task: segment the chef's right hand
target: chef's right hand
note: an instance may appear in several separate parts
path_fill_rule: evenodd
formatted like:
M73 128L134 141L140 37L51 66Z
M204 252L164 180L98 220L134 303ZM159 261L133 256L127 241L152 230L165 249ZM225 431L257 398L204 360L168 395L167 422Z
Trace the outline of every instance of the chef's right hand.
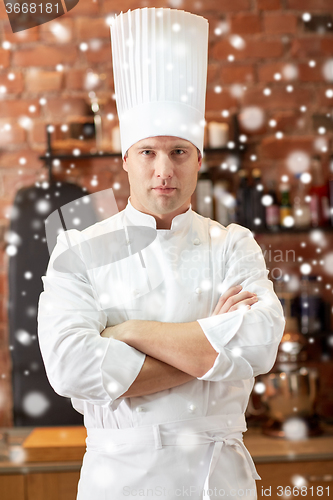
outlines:
M250 309L252 305L258 301L257 294L247 291L241 292L243 286L239 285L231 288L221 296L216 306L212 315L216 315L237 310L238 308L243 307L247 309Z

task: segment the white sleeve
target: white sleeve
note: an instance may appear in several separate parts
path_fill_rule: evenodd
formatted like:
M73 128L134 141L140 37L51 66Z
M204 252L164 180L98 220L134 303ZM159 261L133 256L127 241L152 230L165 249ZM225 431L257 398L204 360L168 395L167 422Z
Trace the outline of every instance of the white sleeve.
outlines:
M108 407L129 388L139 374L145 359L144 354L122 342L109 338L104 338L99 335L106 328L107 316L97 302L91 285L87 276L86 267L78 252L79 244L75 246L74 262L69 262L74 271L60 270L59 266L54 266L54 261L68 250L69 236L72 243L80 240L80 233L74 229L60 234L55 248L52 254L46 275L42 278L45 290L40 294L38 313L38 335L41 352L50 384L58 394L67 397L85 400L97 405Z
M199 380L217 381L247 379L268 372L274 364L278 347L282 337L285 323L282 306L274 291L272 282L266 277L268 273L261 249L253 237L251 231L236 224L231 224L228 228L223 254L225 270L221 288L222 294L233 286L242 284L244 290L255 292L258 297L258 302L253 305L250 310L238 310L197 320L207 338L218 354L213 367Z

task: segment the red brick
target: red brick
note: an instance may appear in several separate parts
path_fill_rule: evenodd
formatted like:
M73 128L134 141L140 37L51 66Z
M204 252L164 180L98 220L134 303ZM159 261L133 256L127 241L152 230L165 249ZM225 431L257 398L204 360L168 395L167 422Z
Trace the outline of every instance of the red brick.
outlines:
M34 121L33 126L31 130L30 129L28 134L29 138L29 143L32 144L43 144L45 145L47 140L46 133L46 125L47 125L44 121L42 122L35 120Z
M31 49L18 50L13 53L13 65L19 67L42 66L55 66L58 64L73 64L77 59L77 50L75 46L71 45L63 46L59 48L51 46L41 45L42 46L37 46Z
M8 295L7 294L8 290L7 275L3 273L1 273L0 276L0 296ZM1 350L0 352L0 361L1 359ZM0 367L1 365L1 360L0 362Z
M86 0L80 0L78 4L71 10L66 13L66 17L75 17L83 15L91 16L98 15L99 11L99 3L101 2L90 0L92 1Z
M40 37L41 41L52 44L56 43L59 44L65 44L73 40L73 20L68 18L66 13L66 16L44 24L40 26Z
M86 79L90 68L83 68L73 69L66 72L66 83L65 87L69 90L87 90ZM111 69L109 70L104 70L100 73L97 69L96 72L99 76L99 81L96 86L91 90L99 90L105 88L109 89L114 87L113 84L113 70Z
M224 91L220 93L213 92L215 90L208 90L206 100L206 111L215 110L222 110L229 109L233 107L237 106L237 100L232 97L228 91Z
M4 26L3 33L4 31L3 40L9 41L11 43L20 44L30 42L38 41L39 37L38 36L38 27L27 29L29 30L24 30L17 33L13 33L11 27L9 23L4 23Z
M0 409L0 427L14 427L13 418L12 404L13 406L12 397L12 390L10 381L11 379L10 373L8 373L7 379L1 382L0 389L1 393L4 394L5 406Z
M37 152L26 148L22 148L21 150L11 151L3 151L0 156L0 168L9 169L20 169L24 167L26 169L38 169L44 164L37 158L41 155ZM26 162L23 166L19 163L20 158L25 158Z
M265 31L269 34L292 34L296 33L298 20L297 16L293 14L276 14L266 13L264 19L264 27Z
M298 130L302 130L306 124L306 120L303 113L296 111L278 111L275 113L271 114L270 119L274 119L277 123L276 127L273 128L269 127L269 132L272 133L275 131L281 131L285 133L293 133Z
M27 91L32 93L54 91L60 91L62 87L63 76L62 72L56 71L43 71L36 69L32 69L27 72L25 79Z
M220 65L216 63L209 63L208 67L207 82L210 83L214 82L217 78L218 76L218 72Z
M0 77L0 86L4 86L7 90L7 94L11 94L20 93L24 90L24 83L22 73L15 71L12 72L9 72L5 74L1 74ZM8 76L12 73L15 77L13 80L8 78Z
M286 7L290 9L299 10L303 12L306 11L320 11L331 12L332 8L332 0L286 0Z
M10 25L9 24L8 15L7 15L5 6L5 2L0 2L0 20L6 20L6 24Z
M260 10L279 10L281 7L281 1L279 0L257 0L257 8Z
M314 94L312 89L296 89L292 92L287 92L285 88L273 87L271 95L267 96L263 94L263 89L249 89L245 92L242 104L245 105L255 105L263 108L264 109L293 109L298 108L303 105L308 105L309 102L314 102Z
M220 74L221 82L225 84L242 83L253 83L255 79L254 67L250 65L231 65L229 66L225 66L221 68Z
M309 64L305 63L301 63L300 65L299 63L299 79L300 81L309 82L323 82L324 78L322 70L322 64L317 63L315 67L310 67Z
M87 71L87 69L85 68L81 68L79 69L72 69L66 72L66 89L71 90L83 90L84 86L84 82Z
M103 5L102 12L108 14L116 13L118 14L121 10L125 12L130 9L133 10L138 8L149 7L154 7L158 8L162 7L166 7L170 6L165 4L168 3L164 0L126 0L126 5L119 3L119 0L104 0Z
M235 60L238 60L251 58L255 59L264 58L273 58L280 57L283 53L283 45L281 40L268 40L264 38L258 38L254 39L249 39L245 40L246 44L243 50L238 50L231 46L230 42L226 40L223 40L215 45L212 52L213 59L226 59L231 54L235 55Z
M0 376L3 369L5 372L9 372L10 362L10 355L8 350L8 346L7 348L1 349L0 352L0 366L2 370L1 369ZM3 274L0 278L0 281L7 281L7 277L4 275ZM7 285L5 285L5 286L7 290Z
M7 50L0 48L0 69L2 68L6 68L9 66L10 56L10 52Z
M14 199L15 195L19 189L25 186L33 185L36 181L36 176L37 170L32 171L27 170L23 168L19 168L18 170L22 171L22 174L18 174L17 171L12 171L7 173L3 176L4 188L6 192L11 194L12 199ZM41 171L37 172L41 174Z
M0 349L4 349L7 345L8 347L8 335L7 330L2 324L0 327Z
M7 192L0 197L0 223L3 224L7 223L8 225L8 220L6 216L8 212L8 210L12 203L12 196L9 200ZM4 266L7 267L8 261L8 257L7 255L3 255ZM2 323L1 314L0 312L0 324ZM3 262L1 262L1 269L3 266ZM0 299L0 309L1 307L1 297Z
M18 124L11 121L6 120L2 119L0 122L0 147L5 147L9 145L24 143L26 139L25 130L21 128ZM10 125L10 130L7 130L3 125Z
M107 66L111 66L112 59L111 56L111 45L112 44L109 43L105 44L101 44L100 47L95 50L91 49L91 48L84 53L87 61L91 64L106 64Z
M321 37L317 36L312 36L310 37L294 39L292 43L291 50L291 55L295 57L301 57L322 56Z
M47 99L47 103L45 105L45 113L50 117L62 120L66 117L67 118L74 116L86 116L89 112L89 107L85 100L80 98L69 97L67 98L53 98Z
M108 102L103 105L102 112L105 115L109 114L109 113L114 115L116 118L117 116L116 102L113 98L112 100L112 93L110 93L111 98Z
M195 13L198 12L207 11L228 12L249 10L251 7L251 0L235 0L231 1L227 0L184 0L179 8ZM121 9L124 13L129 9L133 10L138 8L149 7L171 7L170 3L165 0L126 0L126 3L121 4L118 0L104 0L103 12L108 13L119 13Z
M333 82L331 85L318 91L318 106L321 107L328 107L330 112L333 106L333 98L331 98L327 97L326 92L328 90L332 90L333 92Z
M261 156L265 158L274 159L283 159L287 157L291 152L301 150L311 154L315 154L314 145L314 137L305 136L297 137L299 136L285 137L279 140L275 136L271 137L266 137L262 140L261 145Z
M299 66L295 63L287 61L283 62L279 62L265 63L257 67L259 81L266 82L286 81L291 82L298 80L299 74ZM274 76L278 74L282 75L280 80L276 80Z
M38 100L34 99L28 100L10 100L2 101L0 108L0 118L7 118L24 116L35 117L39 115L39 104ZM33 105L37 108L35 112L29 112L29 106Z
M215 42L217 38L221 36L216 34L215 31L218 27L219 29L223 28L223 33L228 31L230 29L230 25L229 21L226 20L224 15L220 13L214 13L208 12L204 14L204 16L207 20L209 25L209 42Z
M240 35L245 34L256 34L262 32L261 20L258 14L247 13L245 14L240 14L233 16L231 16L230 21L230 29L231 33L235 33Z
M234 1L226 0L184 0L180 8L184 10L189 11L195 13L197 12L202 13L203 11L226 12L245 11L251 9L251 0L232 0Z
M283 71L284 63L280 62L275 62L271 63L265 63L257 67L258 75L258 80L261 82L274 82L276 81L274 77L275 74L279 73L281 76L281 80L284 80Z
M333 49L332 51L333 43L333 38L332 36L330 37L322 37L321 40L321 49L323 54L325 55L332 56L333 54ZM332 6L333 8L333 5Z
M103 68L103 73L100 73L100 78L103 83L104 81L103 86L109 91L111 88L114 92L114 90L113 69L109 69Z
M81 17L75 20L76 34L78 38L83 40L87 39L98 38L105 38L110 39L110 27L106 23L106 18L95 18L91 19L87 17Z

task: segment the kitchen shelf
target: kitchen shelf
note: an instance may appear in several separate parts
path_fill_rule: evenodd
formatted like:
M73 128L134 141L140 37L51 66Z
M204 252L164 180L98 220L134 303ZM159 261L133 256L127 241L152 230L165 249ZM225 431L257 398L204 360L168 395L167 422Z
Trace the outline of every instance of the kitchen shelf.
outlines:
M89 159L111 157L117 157L121 158L121 153L108 152L92 153L85 153L76 155L63 153L57 154L53 150L52 153L47 153L43 156L40 156L39 159L44 161L57 159L62 160L72 160ZM224 148L208 148L204 149L204 154L210 155L215 154L230 153L234 152L238 154L240 151L243 152L245 148L241 148L238 150L235 148L222 147Z
M70 154L63 154L65 153L56 154L53 150L50 154L46 153L44 156L40 156L39 159L44 161L55 160L53 159L65 160L69 160L92 159L97 158L114 157L121 157L121 153L107 153L103 152L99 153L85 153L76 155Z
M107 152L101 151L97 153L86 153L86 152L75 155L75 154L56 152L52 147L51 133L49 129L49 125L46 126L47 142L47 149L45 154L39 157L40 160L44 161L49 171L49 180L52 181L52 164L53 160L61 160L65 161L98 159L103 158L120 158L123 156L118 152ZM233 154L240 156L246 149L246 144L240 144L238 139L239 135L239 127L237 114L232 117L233 123L233 128L234 140L229 141L233 143L234 147L208 148L204 148L204 156L209 156L227 154Z
M271 231L267 229L258 231L254 230L256 229L251 229L253 233L257 236L258 235L273 235L271 236L285 234L289 235L298 234L307 234L312 231L317 230L319 230L325 232L332 232L333 234L333 227L331 226L319 226L317 227L312 227L304 229L298 228L280 228L279 230L275 231Z

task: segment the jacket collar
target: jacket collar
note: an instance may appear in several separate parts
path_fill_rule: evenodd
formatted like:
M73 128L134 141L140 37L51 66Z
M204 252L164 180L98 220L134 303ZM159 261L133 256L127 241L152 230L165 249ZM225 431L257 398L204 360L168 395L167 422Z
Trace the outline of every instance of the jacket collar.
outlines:
M156 229L156 219L152 216L148 214L142 212L134 208L130 201L130 198L128 198L128 203L125 209L125 214L131 224L139 226L147 226ZM171 225L171 231L180 230L184 228L189 226L193 216L192 206L191 203L189 209L184 213L178 215L173 218Z

